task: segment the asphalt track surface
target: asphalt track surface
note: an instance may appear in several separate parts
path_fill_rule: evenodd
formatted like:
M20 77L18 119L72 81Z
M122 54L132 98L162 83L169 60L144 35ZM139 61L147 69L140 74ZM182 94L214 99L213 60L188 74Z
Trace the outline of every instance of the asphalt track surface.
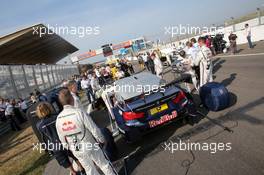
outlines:
M123 158L130 155L126 162L126 168L129 174L138 175L176 175L183 175L187 174L192 175L224 175L250 175L260 175L264 174L264 97L263 93L264 89L264 54L262 53L264 49L264 42L258 42L254 49L248 49L245 45L241 46L237 55L219 55L214 58L214 81L223 83L231 93L231 105L229 108L219 112L208 112L202 108L201 110L214 120L211 120L202 117L199 123L193 126L179 122L174 122L146 135L141 141L133 144L129 144L120 136L116 138L116 143L119 149L120 159L113 163L121 175L125 169ZM165 146L173 143L179 146L180 142L185 143L200 143L200 145L208 145L208 149L202 150L200 149L171 151ZM106 111L101 111L92 115L97 124L102 127L108 125ZM47 166L44 174L65 174L65 170L59 168L53 160ZM229 151L217 149L215 153L214 144L229 144L231 148ZM167 81L172 81L174 77L169 67L164 70L164 76ZM223 126L231 130L232 132L225 130ZM195 96L198 105L199 99Z

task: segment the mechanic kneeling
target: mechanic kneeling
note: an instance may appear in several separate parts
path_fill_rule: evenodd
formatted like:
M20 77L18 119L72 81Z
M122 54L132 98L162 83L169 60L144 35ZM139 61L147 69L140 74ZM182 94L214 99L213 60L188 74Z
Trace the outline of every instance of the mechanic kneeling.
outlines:
M105 155L99 145L98 140L101 144L105 144L105 140L100 130L89 116L87 116L85 112L80 109L74 107L74 100L69 90L64 89L59 92L59 99L64 108L62 112L58 116L56 122L56 126L57 130L60 140L65 148L71 150L74 156L78 159L82 166L85 170L87 175L100 175L96 168L97 165L102 171L106 175L117 175L111 163Z

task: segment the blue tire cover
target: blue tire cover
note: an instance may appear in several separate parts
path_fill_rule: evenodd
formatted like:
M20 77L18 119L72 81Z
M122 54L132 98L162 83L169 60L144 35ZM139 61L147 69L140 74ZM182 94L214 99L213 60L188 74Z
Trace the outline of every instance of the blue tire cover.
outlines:
M229 105L230 100L230 96L228 91L223 84L215 82L211 82L206 84L200 88L200 97L203 104L205 106L210 110L213 111L217 111L222 110L228 107Z

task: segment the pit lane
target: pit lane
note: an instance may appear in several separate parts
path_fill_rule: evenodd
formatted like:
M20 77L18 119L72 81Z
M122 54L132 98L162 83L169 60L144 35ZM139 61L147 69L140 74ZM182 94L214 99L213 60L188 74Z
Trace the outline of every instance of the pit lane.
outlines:
M124 139L120 137L116 138L116 142L119 148L120 158L115 164L121 175L124 174L124 168L122 158L130 154L127 163L127 169L130 174L134 174L147 175L151 174L155 175L164 174L226 174L264 174L264 129L263 125L264 103L263 91L264 83L264 55L256 55L246 56L242 55L253 51L245 49L245 51L235 56L218 56L214 58L214 75L215 81L223 83L229 90L232 94L232 103L230 108L219 112L209 112L208 116L223 125L231 129L233 133L228 132L218 125L205 118L201 120L198 124L192 126L181 123L172 123L147 135L140 142L133 144L126 143ZM177 151L173 153L166 151L163 146L165 142L171 141L174 142L179 142L179 138L183 141L196 142L216 143L221 142L226 143L230 142L232 149L229 151L218 151L214 154L209 151ZM170 68L166 68L164 76L167 81L173 81L173 76ZM99 116L95 116L95 121L101 126L108 123L100 121ZM258 43L255 50L260 50L264 47L264 43Z
M124 156L131 155L128 159L126 168L129 174L138 175L159 175L190 174L195 175L200 174L207 175L231 175L235 174L246 175L250 174L259 175L264 174L264 118L264 98L263 94L264 80L264 55L256 55L246 56L243 54L254 53L260 53L264 48L264 42L259 42L253 50L247 49L245 45L239 47L244 50L235 56L229 55L214 57L214 77L215 81L223 83L232 94L231 107L225 110L218 112L209 112L208 116L217 122L231 129L233 133L226 131L221 127L205 118L201 119L199 123L193 126L188 125L178 122L172 123L146 135L142 140L137 143L131 144L126 143L122 137L118 136L115 140L119 150L119 159L114 164L120 174L125 174L123 160ZM214 154L209 151L176 151L172 153L164 149L164 143L171 141L176 143L180 140L187 142L212 143L219 142L226 143L230 142L232 149L229 151L218 151ZM107 111L96 111L92 116L97 124L101 127L109 125ZM172 81L174 77L170 68L166 68L164 78L168 81ZM52 162L45 169L55 168L56 162ZM58 168L55 174L65 174L65 171ZM195 96L196 101L199 99Z

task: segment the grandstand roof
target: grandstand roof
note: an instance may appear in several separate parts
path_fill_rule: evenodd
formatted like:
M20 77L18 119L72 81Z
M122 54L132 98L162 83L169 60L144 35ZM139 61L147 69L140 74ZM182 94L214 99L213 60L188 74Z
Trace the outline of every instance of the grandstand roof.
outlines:
M55 33L53 32L48 33L48 28L42 24L37 24L20 30L16 32L0 37L0 64L36 64L40 63L53 64L57 63L60 60L70 54L78 50L77 48L67 41ZM40 35L40 31L46 34Z

